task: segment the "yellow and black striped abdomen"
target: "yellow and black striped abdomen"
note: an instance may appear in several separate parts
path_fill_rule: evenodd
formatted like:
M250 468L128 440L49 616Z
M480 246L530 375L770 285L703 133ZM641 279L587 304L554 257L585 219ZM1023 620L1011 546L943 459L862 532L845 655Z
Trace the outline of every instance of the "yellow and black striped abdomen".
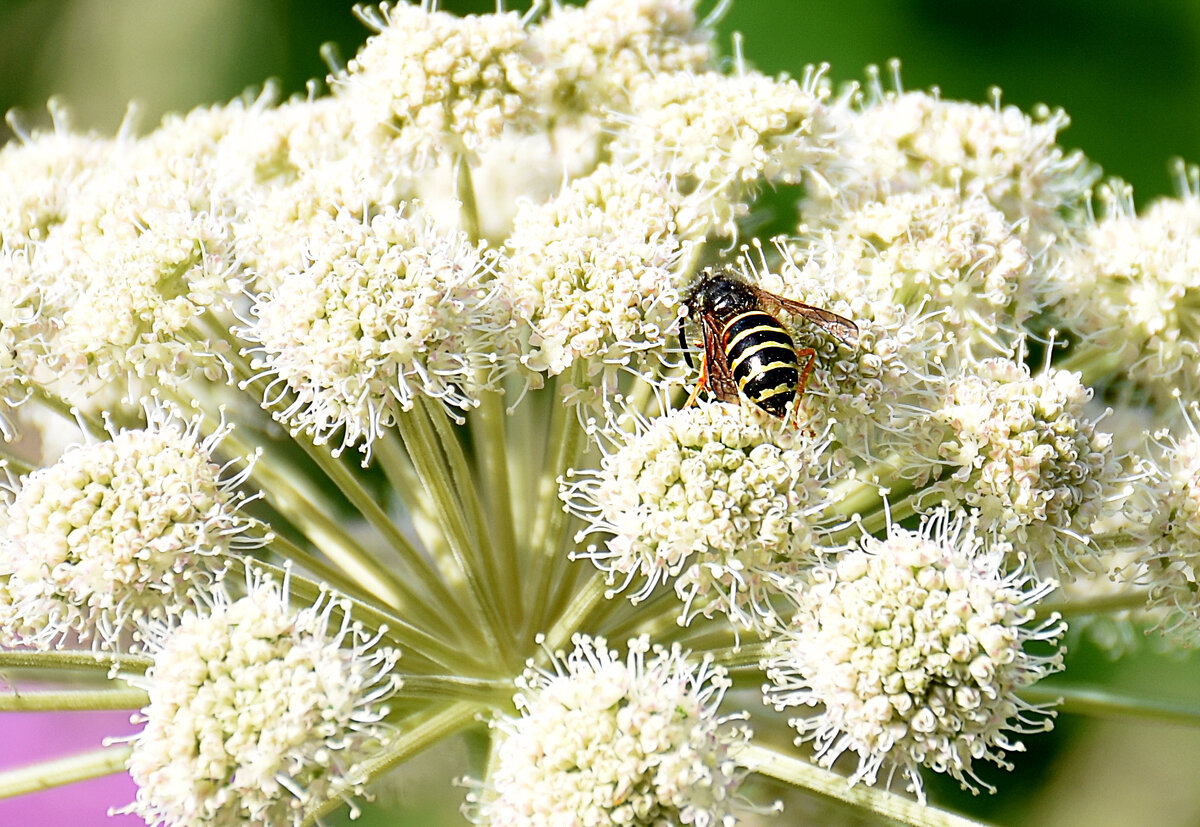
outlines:
M730 371L740 390L745 397L768 413L781 418L785 416L787 406L795 395L799 381L799 367L793 340L777 319L762 310L748 310L733 317L724 327L723 342Z

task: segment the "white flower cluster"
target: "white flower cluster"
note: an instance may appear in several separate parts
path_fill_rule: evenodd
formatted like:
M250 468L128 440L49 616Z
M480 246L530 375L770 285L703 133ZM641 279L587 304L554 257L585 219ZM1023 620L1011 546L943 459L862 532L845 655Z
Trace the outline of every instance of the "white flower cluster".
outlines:
M995 351L1014 341L1032 314L1039 294L1033 282L1035 271L1033 257L1004 215L981 196L963 196L952 190L929 187L913 192L903 192L870 201L833 219L826 219L831 228L817 234L808 245L797 248L804 265L823 267L826 276L849 273L862 280L855 291L874 306L903 307L909 316L920 321L922 331L939 356L956 349Z
M714 56L710 30L696 26L695 9L698 0L593 0L580 7L555 3L549 15L530 33L540 59L555 78L553 111L607 119L629 108L628 94L637 86L657 76L682 71L702 71L709 67Z
M264 407L286 392L292 397L275 416L323 444L339 431L343 432L340 450L359 443L364 453L401 411L410 409L417 394L439 399L458 408L469 408L482 390L492 388L515 358L503 336L512 324L490 283L492 258L461 234L441 234L427 218L389 208L366 221L347 212L315 221L325 225L304 269L286 276L275 288L258 296L251 311L254 323L242 332L247 340L258 343L254 365L273 378L265 390Z
M551 655L550 671L529 667L517 681L521 691L515 698L520 717L499 719L493 724L503 734L486 787L478 795L475 822L496 826L567 824L653 825L664 824L734 825L739 802L736 792L746 772L732 758L733 747L750 739L749 730L716 713L730 682L724 670L706 660L696 665L679 646L651 649L647 636L631 640L624 660L601 638L575 635L573 651Z
M1138 564L1131 577L1149 588L1149 606L1166 613L1162 625L1172 638L1190 647L1200 641L1200 435L1194 425L1196 413L1194 407L1185 419L1189 430L1178 438L1165 431L1156 434L1156 453L1147 462L1148 485L1140 491L1146 498L1135 535L1145 540L1145 546L1139 549Z
M246 595L236 600L217 590L208 609L186 612L171 622L145 627L156 660L145 676L130 676L129 681L149 692L149 704L142 710L146 727L134 737L129 770L139 787L136 800L125 809L155 824L231 827L248 824L300 825L309 809L329 799L360 791L364 780L359 763L390 735L381 720L387 709L382 703L402 685L399 677L390 673L400 653L380 645L349 619L349 602L326 598L298 611L288 607L288 587L248 569Z
M1200 300L1200 195L1190 192L1179 198L1157 200L1138 216L1128 189L1106 189L1107 214L1088 229L1070 268L1071 282L1064 295L1059 312L1068 331L1077 333L1080 339L1075 361L1096 382L1122 377L1166 412L1174 411L1176 390L1193 400L1200 391L1200 330L1195 322L1195 309Z
M1050 728L1040 711L1022 702L1015 693L1061 667L1061 651L1041 656L1024 650L1028 642L1055 642L1066 627L1054 619L1033 627L1031 604L1055 587L1052 581L1030 586L1026 577L1003 572L1004 549L985 548L970 527L942 512L916 533L892 526L886 539L864 538L859 548L810 570L796 596L797 616L764 666L773 683L766 688L767 700L778 708L821 707L820 713L791 720L803 740L813 740L819 762L829 767L847 750L858 754L858 766L852 777L873 784L881 770L899 769L923 801L920 765L948 774L967 786L989 786L976 775L974 762L983 758L1005 767L1004 752L1023 749L1008 736Z
M0 148L0 178L6 185L0 189L0 249L15 250L44 239L52 228L63 221L73 200L93 172L104 169L121 146L119 141L76 133L71 130L69 115L59 102L52 100L48 107L54 123L54 130L44 133L18 134L20 140L10 141Z
M635 602L647 598L661 583L670 583L683 604L680 619L684 623L696 614L726 613L734 623L766 629L779 622L769 597L824 550L819 526L830 482L822 463L823 442L806 433L790 430L754 406L704 403L648 421L622 439L604 458L598 471L562 485L562 498L589 524L576 541L596 531L612 534L603 547L591 547L579 557L589 557L622 590L641 580L630 596Z
M226 204L220 203L205 160L212 155L214 139L167 124L162 131L139 141L127 139L105 142L60 134L30 136L27 144L5 149L10 165L44 165L49 191L15 192L27 216L5 237L0 276L13 303L0 314L0 323L14 339L22 370L41 384L57 377L80 388L80 398L108 383L144 380L170 386L196 373L212 381L227 373L224 339L212 339L213 319L220 330L227 326L229 305L243 286ZM13 170L5 177L24 181L29 170ZM193 145L181 148L175 139L188 134ZM187 163L176 163L174 152L187 152Z
M215 164L221 172L217 183L237 207L232 226L240 259L255 276L254 285L260 290L272 287L288 272L304 265L308 251L320 245L330 224L327 219L343 211L365 218L373 210L397 206L414 198L418 188L411 143L396 139L385 143L357 138L350 122L353 108L341 98L328 97L311 100L291 100L256 113L254 117L232 125L219 150Z
M688 246L681 222L682 197L666 177L627 172L618 167L603 164L588 176L575 179L559 196L544 204L524 203L517 213L500 279L508 287L521 314L531 327L530 352L521 358L526 365L556 376L579 359L619 360L632 351L661 348L680 310L681 294L689 277L683 266Z
M1048 562L1064 573L1069 564L1087 568L1087 558L1095 551L1086 543L1095 522L1110 517L1124 478L1112 450L1112 435L1096 428L1087 406L1092 394L1075 373L1049 368L1032 377L1027 367L1006 359L987 359L971 371L949 379L943 403L921 422L930 446L925 468L933 470L941 463L947 475L921 492L931 502L959 502L979 511L984 523L1036 563Z
M819 72L812 71L802 84L787 78L777 80L753 72L734 76L687 71L661 75L634 88L630 120L614 141L613 156L634 168L665 171L689 190L720 232L733 236L735 220L747 214L750 197L764 184L796 184L833 153L833 124L826 110L827 93Z
M813 193L838 200L877 199L897 192L916 192L932 187L948 187L967 195L980 194L1021 227L1031 248L1043 244L1081 216L1098 172L1079 151L1067 153L1057 144L1057 134L1070 123L1063 111L1043 111L1034 119L1014 106L1001 106L998 99L990 106L947 100L925 92L884 92L877 77L873 78L866 104L847 118L845 143L826 175L828 186ZM818 203L812 204L812 213L819 212Z
M755 275L763 286L782 295L832 310L854 320L861 330L857 350L832 357L826 337L805 337L804 344L824 351L816 365L813 386L824 398L806 406L805 416L842 423L835 435L859 454L882 451L897 410L935 406L942 392L945 374L983 358L1012 352L1043 298L1046 270L1024 243L1015 226L983 197L931 186L911 192L903 191L818 217L815 224L801 226L799 236L780 247L784 258L778 278L766 272Z
M122 645L121 637L143 618L162 620L179 613L212 584L228 564L226 553L262 544L263 538L254 536L255 521L238 512L247 498L237 490L250 468L229 476L213 456L228 427L223 426L204 437L199 418L186 423L165 407L150 410L148 428L116 432L110 440L72 447L54 464L23 477L7 512L7 527L0 545L0 598L0 641L48 648L72 634L108 649Z
M536 65L520 16L515 13L461 16L403 3L361 9L363 19L377 30L346 68L346 74L334 78L340 93L353 99L358 129L366 132L413 129L430 145L429 151L478 150L485 140L497 137L504 128L532 119L550 77Z

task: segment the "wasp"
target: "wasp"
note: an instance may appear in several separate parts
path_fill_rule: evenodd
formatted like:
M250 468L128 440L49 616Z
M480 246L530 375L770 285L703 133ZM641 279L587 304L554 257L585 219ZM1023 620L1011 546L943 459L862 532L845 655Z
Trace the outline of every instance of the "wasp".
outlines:
M782 312L803 318L817 325L850 347L854 347L858 339L858 327L851 320L826 310L770 293L748 282L729 267L705 269L684 298L689 317L696 320L702 335L703 348L698 383L685 405L691 405L706 387L721 401L732 402L739 400L739 392L759 408L780 419L785 418L789 403L803 393L815 359L816 351L809 347L799 348L777 316ZM692 364L685 335L681 329L679 338L688 365Z

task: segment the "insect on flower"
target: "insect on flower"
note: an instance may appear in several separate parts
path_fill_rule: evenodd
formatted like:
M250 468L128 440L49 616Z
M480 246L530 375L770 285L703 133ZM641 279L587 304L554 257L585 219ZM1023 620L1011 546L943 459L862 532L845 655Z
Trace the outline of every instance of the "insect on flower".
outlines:
M835 313L767 292L746 281L730 267L705 269L684 299L689 315L700 327L703 345L698 384L685 405L692 404L702 390L709 389L720 401L733 402L739 400L739 392L761 409L778 418L784 418L790 401L803 393L816 355L814 348L798 348L777 315L782 312L801 317L816 324L852 348L857 344L858 329L854 322ZM680 340L688 365L692 365L685 334L681 331Z

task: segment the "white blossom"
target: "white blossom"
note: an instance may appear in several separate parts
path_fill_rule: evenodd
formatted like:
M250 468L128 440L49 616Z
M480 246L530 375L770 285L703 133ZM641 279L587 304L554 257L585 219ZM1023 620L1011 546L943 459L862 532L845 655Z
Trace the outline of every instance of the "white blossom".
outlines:
M580 359L615 362L647 349L663 347L678 317L688 277L684 266L695 235L682 212L682 197L666 177L628 172L603 164L589 175L575 180L555 198L543 204L525 203L518 209L500 277L510 291L521 317L531 326L529 350L521 360L531 368L558 375Z
M492 279L492 257L460 233L441 234L425 216L388 208L367 220L348 213L313 218L324 227L313 240L304 269L288 273L274 288L257 295L244 337L256 344L254 365L270 378L262 402L282 421L324 443L342 431L340 450L355 444L368 454L372 443L418 395L439 399L458 408L471 408L481 391L492 388L513 360L500 336L510 329L510 304Z
M359 8L361 19L377 31L348 64L346 73L333 79L339 94L352 97L356 129L366 134L383 130L412 131L431 151L475 152L509 126L540 123L539 107L551 78L536 62L519 15L514 12L459 17L432 9L430 4L399 3Z
M110 440L71 447L55 464L22 477L7 510L7 527L0 544L0 574L8 574L0 585L0 640L44 648L61 643L71 633L108 649L121 644L121 635L142 618L163 620L183 610L225 570L228 553L263 544L262 527L239 511L248 498L238 490L250 467L232 473L214 457L218 446L231 427L223 424L205 436L199 417L187 422L166 406L149 409L147 428L116 431Z
M1125 480L1112 449L1112 435L1096 427L1086 407L1092 393L1075 372L1047 368L1035 376L1025 367L1007 359L987 359L973 369L948 378L943 401L912 427L914 447L925 454L898 475L914 479L922 466L932 473L941 466L943 476L919 494L924 503L957 502L979 511L982 524L1009 540L1019 552L1037 563L1051 563L1062 573L1071 565L1087 568L1095 549L1088 542L1096 523L1112 517Z
M288 588L250 569L247 576L247 594L237 600L222 591L214 592L209 606L145 628L155 662L144 676L129 676L129 682L149 692L149 703L141 712L146 727L133 737L128 769L138 786L137 799L120 812L136 813L151 824L173 827L240 827L245 824L300 825L306 813L328 798L361 792L364 779L361 763L391 735L381 721L387 710L383 702L403 684L392 672L399 655L350 619L348 601L323 594L313 605L298 609L289 606Z
M1133 535L1146 542L1138 550L1138 566L1132 566L1126 578L1149 589L1148 608L1164 615L1159 625L1175 640L1190 646L1200 642L1200 490L1200 434L1196 430L1197 412L1193 405L1184 417L1185 427L1182 434L1176 435L1164 430L1155 434L1155 452L1148 457L1146 486L1140 490L1141 521Z
M561 496L570 508L589 522L577 536L577 543L593 531L612 535L576 556L590 558L621 591L636 584L630 598L635 602L647 598L659 584L669 583L683 603L680 620L685 623L698 614L727 613L734 623L768 629L778 621L769 596L825 549L819 527L832 481L821 455L826 443L806 431L792 429L750 404L703 403L635 424L603 457L600 468L561 483Z
M1200 298L1200 195L1188 193L1182 197L1157 200L1139 216L1134 210L1131 193L1124 189L1106 189L1107 214L1084 232L1083 244L1061 277L1063 298L1058 313L1066 330L1077 335L1080 343L1071 361L1092 381L1116 380L1129 391L1141 391L1163 411L1173 413L1176 388L1191 400L1200 390L1200 339L1195 321L1195 308Z
M830 767L845 752L857 753L859 763L850 780L874 784L882 770L887 781L897 769L924 802L919 766L948 774L970 789L989 786L976 774L974 763L983 759L1006 768L1005 753L1024 749L1011 735L1044 731L1052 724L1043 709L1024 703L1015 693L1061 668L1061 649L1042 656L1024 650L1028 642L1055 642L1066 628L1056 617L1034 626L1032 604L1054 589L1053 581L1036 584L1023 574L1003 572L1003 548L987 547L962 518L944 512L925 522L920 533L891 526L885 539L864 537L859 548L811 569L797 589L798 614L763 665L772 683L765 688L766 701L779 709L806 707L821 709L791 721L802 741L812 741L819 764Z
M980 194L1022 230L1027 243L1036 250L1082 219L1090 189L1099 172L1079 151L1065 152L1057 143L1057 135L1070 121L1062 110L1041 109L1033 118L1014 106L1001 106L998 95L991 106L944 99L934 93L885 91L874 76L863 108L847 113L844 136L835 161L823 170L826 186L811 189L815 197L805 208L806 217L814 218L841 203L856 204L860 199L874 200L888 194L942 187L960 190L966 196Z
M632 109L628 124L618 132L612 150L617 161L636 168L662 171L674 178L724 235L733 235L735 220L747 214L749 200L764 185L797 183L833 151L834 126L826 111L827 94L820 71L811 69L800 84L791 78L774 79L751 71L730 77L714 72L683 71L658 75L632 90Z
M734 825L740 802L735 793L746 772L731 757L731 748L749 739L749 730L716 713L730 682L724 670L705 659L695 665L677 643L669 649L650 643L646 635L630 641L624 661L602 638L574 635L572 652L552 654L549 670L529 667L517 681L521 691L515 698L520 717L496 719L492 724L501 740L492 769L476 798L474 821L496 827L563 824L650 825L668 824Z
M712 30L696 24L696 0L595 0L579 7L555 1L547 15L529 33L539 58L555 78L552 111L558 116L574 114L589 115L607 122L617 113L628 112L630 91L658 75L684 71L701 71L708 68L713 57Z

